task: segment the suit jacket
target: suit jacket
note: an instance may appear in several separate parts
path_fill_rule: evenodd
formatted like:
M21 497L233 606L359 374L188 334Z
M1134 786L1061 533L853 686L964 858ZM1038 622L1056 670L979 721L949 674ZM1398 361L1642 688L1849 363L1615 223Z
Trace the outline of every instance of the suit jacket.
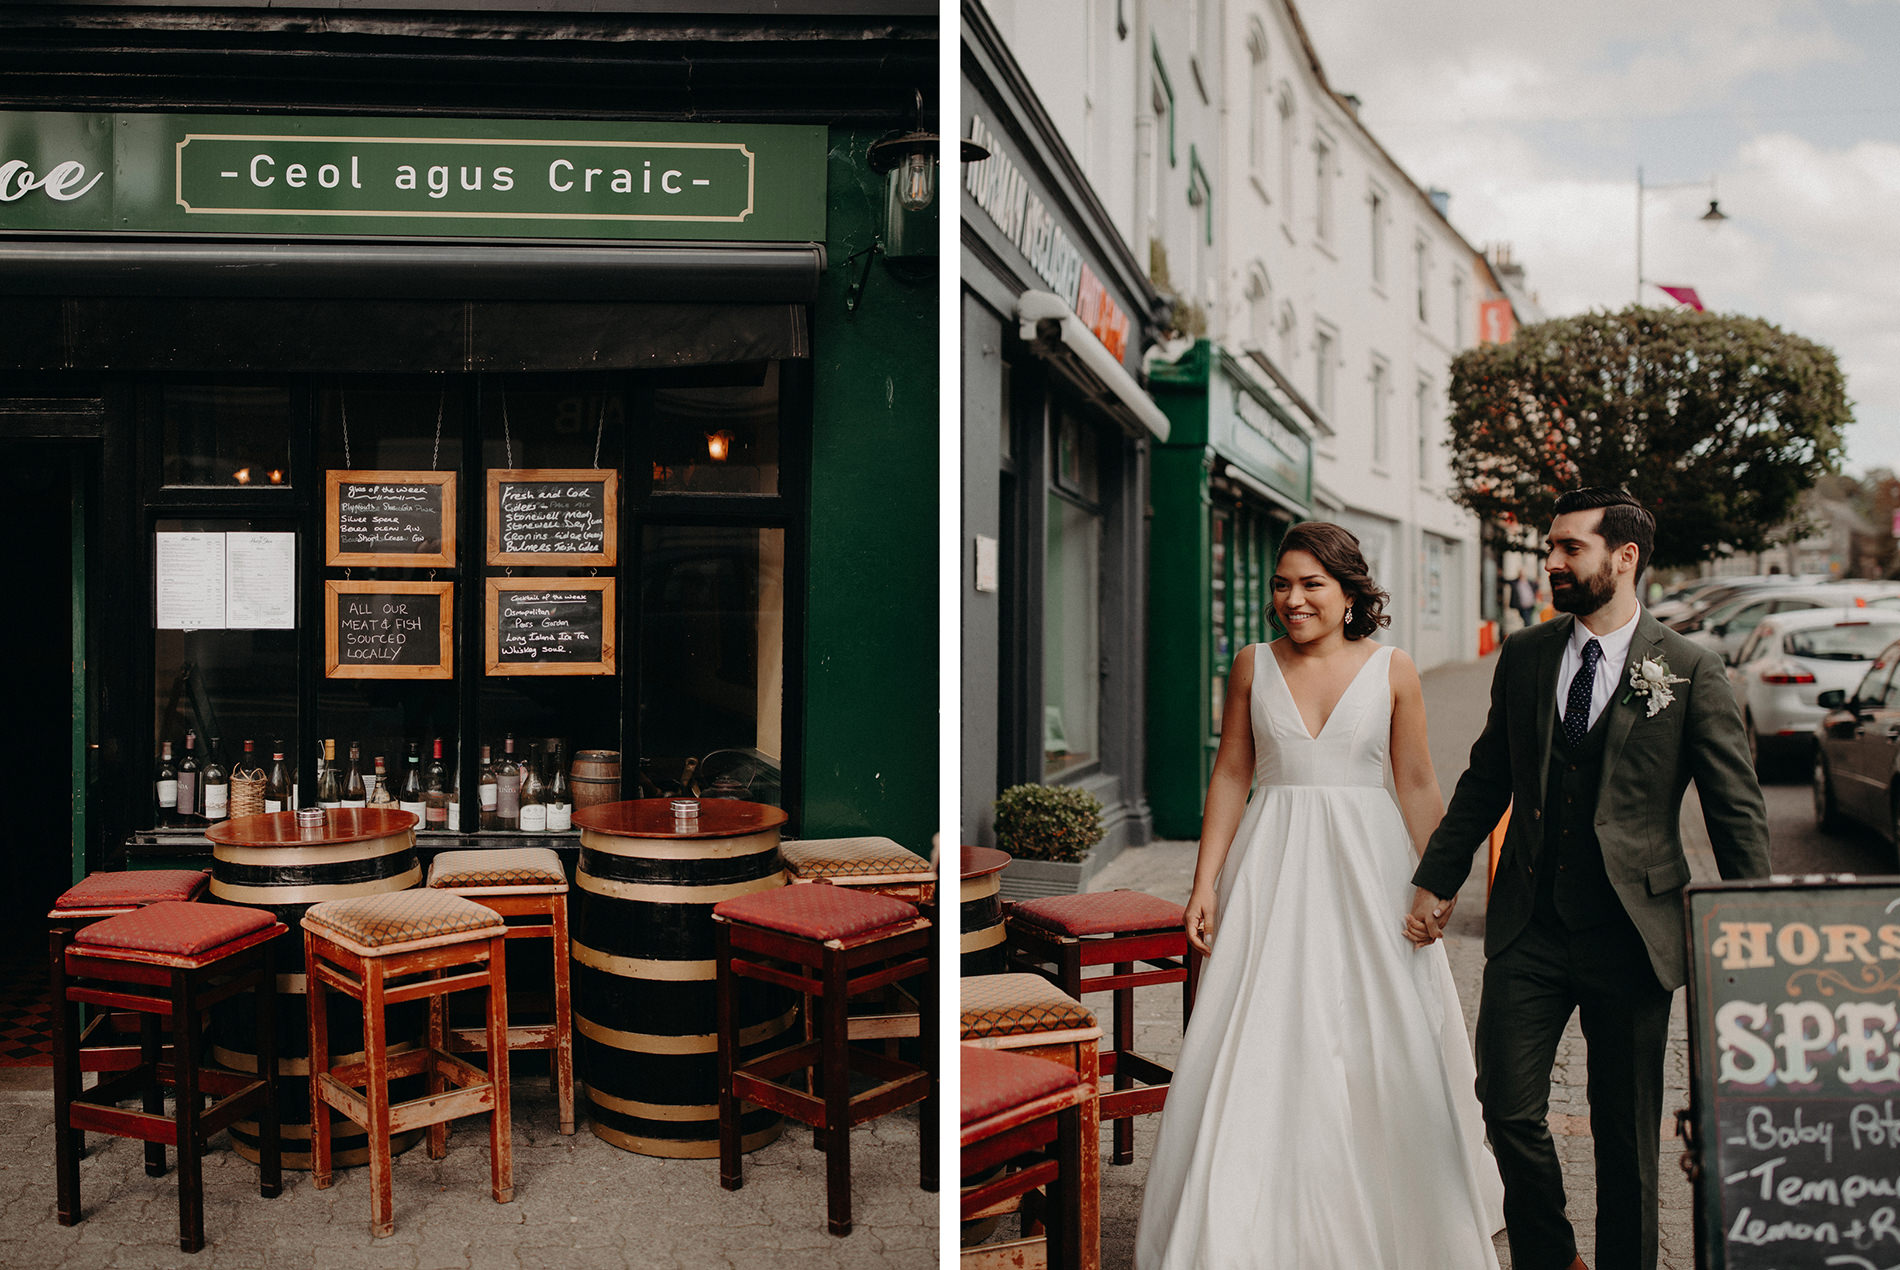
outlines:
M1660 983L1672 991L1686 980L1682 888L1692 877L1679 833L1680 807L1688 781L1694 780L1720 873L1727 879L1765 876L1769 869L1764 801L1748 754L1740 712L1720 657L1668 629L1645 611L1637 622L1623 676L1607 705L1606 752L1594 821L1608 878L1645 944ZM1566 615L1514 634L1504 642L1494 674L1488 717L1446 811L1413 876L1415 884L1444 897L1456 894L1470 871L1473 855L1507 809L1515 803L1487 908L1485 947L1488 958L1506 949L1531 919L1544 839L1542 818L1556 715L1556 679L1576 618ZM1658 654L1684 683L1671 685L1676 700L1651 718L1645 698L1629 689L1629 669Z

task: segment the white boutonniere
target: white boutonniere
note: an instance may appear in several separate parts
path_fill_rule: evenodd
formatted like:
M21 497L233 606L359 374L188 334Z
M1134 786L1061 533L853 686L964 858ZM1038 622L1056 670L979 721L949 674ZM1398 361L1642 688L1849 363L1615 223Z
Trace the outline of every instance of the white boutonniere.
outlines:
M1640 696L1646 699L1646 717L1653 718L1675 700L1671 685L1689 682L1687 678L1673 675L1664 659L1659 655L1645 659L1631 666L1629 674L1630 692L1623 698L1626 702L1634 696Z

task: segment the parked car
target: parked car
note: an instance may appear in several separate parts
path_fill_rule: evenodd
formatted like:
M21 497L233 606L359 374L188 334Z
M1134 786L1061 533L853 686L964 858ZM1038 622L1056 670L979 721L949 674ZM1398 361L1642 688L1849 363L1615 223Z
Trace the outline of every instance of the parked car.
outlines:
M1651 614L1665 623L1671 623L1682 617L1706 610L1709 605L1734 596L1751 587L1776 584L1788 580L1788 575L1777 574L1739 577L1709 577L1693 579L1665 594L1654 603L1646 606Z
M1807 586L1774 587L1765 592L1750 592L1736 597L1708 612L1699 628L1683 632L1691 641L1712 649L1730 661L1761 620L1773 614L1836 607L1900 607L1900 584L1858 581Z
M1816 822L1822 830L1839 831L1851 821L1870 826L1900 845L1900 681L1893 672L1900 663L1900 640L1885 646L1852 690L1835 689L1819 694L1818 703L1826 712L1817 729L1811 782Z
M1788 575L1777 574L1722 579L1717 585L1706 588L1687 599L1681 610L1655 614L1673 629L1684 633L1700 628L1706 615L1719 606L1765 588L1818 584L1822 579L1799 579Z
M1859 607L1840 607L1781 613L1763 618L1742 645L1728 674L1742 711L1750 749L1758 771L1765 774L1777 759L1797 754L1805 758L1813 746L1816 727L1827 712L1817 703L1821 693L1855 687L1879 652L1900 637L1900 610Z

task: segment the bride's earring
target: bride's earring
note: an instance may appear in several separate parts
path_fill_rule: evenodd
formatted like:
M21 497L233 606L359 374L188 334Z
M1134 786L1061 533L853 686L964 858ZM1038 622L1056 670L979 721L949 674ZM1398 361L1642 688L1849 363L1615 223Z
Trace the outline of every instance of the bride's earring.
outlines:
M1354 608L1350 605L1345 611L1343 622L1344 625L1351 625L1354 617Z

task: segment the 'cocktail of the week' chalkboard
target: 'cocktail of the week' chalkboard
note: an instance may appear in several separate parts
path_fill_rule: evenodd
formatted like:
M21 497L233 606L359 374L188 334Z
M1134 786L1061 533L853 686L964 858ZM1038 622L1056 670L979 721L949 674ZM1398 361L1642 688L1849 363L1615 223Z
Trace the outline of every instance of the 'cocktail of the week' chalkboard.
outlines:
M1795 1270L1796 1266L1884 1270L1900 1266L1900 885L1835 884L1699 888L1690 892L1692 1060L1702 1172L1698 1198L1699 1264L1736 1270Z
M602 578L562 578L558 579L490 579L487 641L489 674L589 675L614 673L614 580Z

